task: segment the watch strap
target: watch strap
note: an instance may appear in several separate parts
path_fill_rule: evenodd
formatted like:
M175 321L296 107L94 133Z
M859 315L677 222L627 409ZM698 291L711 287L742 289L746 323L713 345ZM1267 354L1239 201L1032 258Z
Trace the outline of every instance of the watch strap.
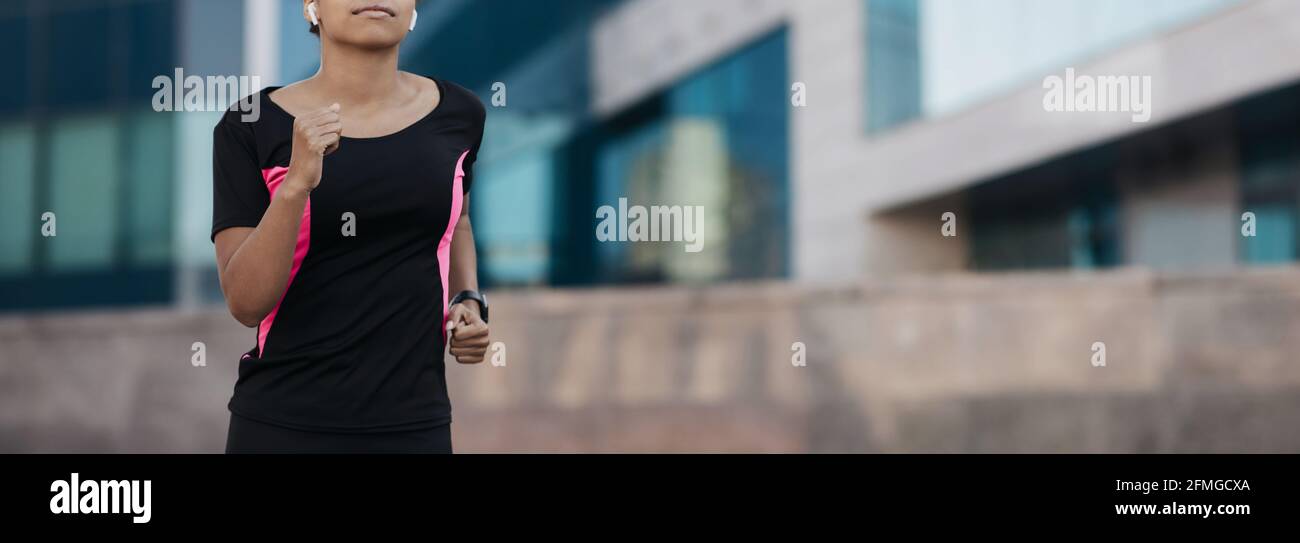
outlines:
M489 322L489 307L485 296L477 291L469 290L465 290L458 293L449 303L449 307L453 306L467 299L477 301L480 307L480 317L485 323Z

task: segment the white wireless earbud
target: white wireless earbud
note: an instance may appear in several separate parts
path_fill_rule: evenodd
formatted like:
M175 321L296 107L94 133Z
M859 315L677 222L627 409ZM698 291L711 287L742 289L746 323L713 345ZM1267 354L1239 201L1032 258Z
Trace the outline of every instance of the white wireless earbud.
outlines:
M307 7L308 14L312 24L315 26L319 26L319 22L317 13L316 8L316 2L310 2Z
M418 17L418 11L414 10L413 11L412 19L410 25L410 31L414 31Z

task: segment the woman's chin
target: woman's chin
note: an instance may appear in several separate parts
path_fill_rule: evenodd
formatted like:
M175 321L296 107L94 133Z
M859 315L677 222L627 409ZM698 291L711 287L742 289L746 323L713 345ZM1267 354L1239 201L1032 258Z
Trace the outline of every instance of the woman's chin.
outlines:
M333 37L340 44L363 49L387 49L399 45L405 36L404 32L397 33L385 28L372 28L349 32L343 36Z

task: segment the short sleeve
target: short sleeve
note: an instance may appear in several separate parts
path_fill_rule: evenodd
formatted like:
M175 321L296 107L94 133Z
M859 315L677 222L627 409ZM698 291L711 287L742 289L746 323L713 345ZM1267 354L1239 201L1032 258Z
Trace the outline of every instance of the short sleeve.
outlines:
M471 118L472 128L471 137L473 142L462 166L464 173L462 184L463 192L468 195L474 179L474 168L483 138L486 115L486 111L482 103L474 96L471 102Z
M211 236L213 240L219 231L234 227L257 227L270 203L270 196L262 176L257 157L256 146L251 129L246 123L232 121L228 115L218 123L213 132L213 221Z

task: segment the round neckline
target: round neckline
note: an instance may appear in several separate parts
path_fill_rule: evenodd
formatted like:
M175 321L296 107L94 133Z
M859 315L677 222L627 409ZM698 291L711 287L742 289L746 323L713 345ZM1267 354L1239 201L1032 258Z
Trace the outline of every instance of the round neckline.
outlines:
M435 108L420 118L405 126L391 133L370 137L356 137L340 136L340 140L351 142L363 142L384 140L401 135L431 119L442 110L447 98L445 87L440 79L428 76L418 75L434 82L438 89L439 95L439 100ZM291 113L278 104L271 96L272 93L283 88L283 86L267 86L261 93L264 101L270 104L271 108L278 111L292 121L296 121L296 116Z

